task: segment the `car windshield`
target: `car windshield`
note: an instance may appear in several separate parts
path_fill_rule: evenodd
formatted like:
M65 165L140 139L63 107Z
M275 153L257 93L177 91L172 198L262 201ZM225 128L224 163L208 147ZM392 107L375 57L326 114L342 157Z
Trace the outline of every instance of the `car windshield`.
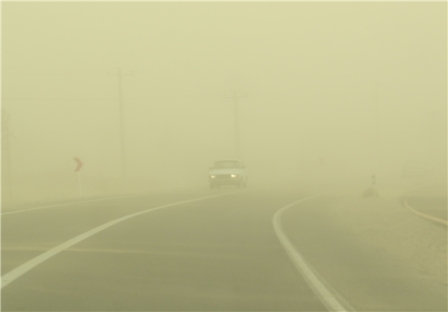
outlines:
M217 169L226 168L241 168L241 164L239 162L235 161L218 161L217 163L216 161L213 167Z

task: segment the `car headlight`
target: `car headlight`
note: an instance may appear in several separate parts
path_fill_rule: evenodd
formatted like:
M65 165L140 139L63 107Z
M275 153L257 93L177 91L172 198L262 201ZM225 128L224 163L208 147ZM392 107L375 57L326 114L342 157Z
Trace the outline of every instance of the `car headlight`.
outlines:
M238 177L239 176L235 174L231 174L231 177L234 178Z
M215 175L210 175L210 179L211 177L212 179L216 177Z

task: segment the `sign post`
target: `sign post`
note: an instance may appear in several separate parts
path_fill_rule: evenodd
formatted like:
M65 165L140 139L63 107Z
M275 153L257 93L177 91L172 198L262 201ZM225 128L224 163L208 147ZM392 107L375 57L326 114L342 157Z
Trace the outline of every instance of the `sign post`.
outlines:
M82 192L81 183L81 179L80 172L77 172L78 180L78 193L79 197L82 197Z
M79 158L78 157L74 157L74 159L77 164L77 166L74 171L77 172L78 178L78 193L79 197L82 197L82 192L81 181L80 170L83 165L83 164Z
M376 179L375 175L372 175L371 179L372 187L372 192L373 197L377 197L377 193L375 185L376 183Z

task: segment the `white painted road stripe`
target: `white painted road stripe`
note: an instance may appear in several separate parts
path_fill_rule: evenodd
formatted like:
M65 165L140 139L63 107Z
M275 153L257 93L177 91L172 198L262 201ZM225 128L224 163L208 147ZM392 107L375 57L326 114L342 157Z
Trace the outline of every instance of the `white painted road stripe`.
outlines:
M325 280L308 264L287 237L281 226L281 218L284 211L301 202L324 195L323 193L298 200L284 207L277 211L273 218L273 223L275 232L281 244L297 269L307 282L314 292L329 311L355 311L337 292L333 290Z
M222 194L209 196L173 203L148 209L125 216L106 223L69 240L52 249L49 250L16 268L2 276L1 285L2 289L38 265L64 250L82 241L95 234L116 224L136 216L146 213L170 207L193 202L211 198L218 197L230 194L238 193L240 192L231 192Z
M423 218L436 222L443 224L446 226L448 226L448 221L434 216L423 213L413 208L408 204L407 199L404 202L406 207L415 214Z
M104 198L96 199L80 201L75 201L66 203L62 203L45 206L41 206L32 208L24 209L20 210L1 213L2 216L5 215L18 213L30 211L35 210L50 208L62 206L75 205L73 204L101 201L116 199L124 198L129 197L138 196L140 195L123 195L121 196L108 197Z

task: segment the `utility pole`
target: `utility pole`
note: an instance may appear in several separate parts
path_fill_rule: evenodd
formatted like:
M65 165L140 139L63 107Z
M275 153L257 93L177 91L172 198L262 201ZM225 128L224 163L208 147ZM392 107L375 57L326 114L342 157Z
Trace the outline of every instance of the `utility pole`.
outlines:
M122 183L125 184L126 182L127 171L126 168L126 152L125 135L124 112L123 102L122 77L124 75L131 75L131 73L123 73L119 67L116 73L109 73L110 75L117 76L118 90L119 117L120 121L120 142L121 164L121 173Z
M374 172L372 176L372 182L373 196L377 198L377 192L375 184L376 184L376 179L375 175L379 175L380 163L380 126L379 105L380 105L379 100L379 96L380 82L376 81L375 80L374 87L374 94L375 116L375 140L376 140L374 149L375 148L376 149L374 153L375 161L375 165Z
M377 170L378 168L378 158L380 137L379 136L379 112L379 87L378 82L375 87L375 125L376 139L377 159Z
M233 99L234 111L234 120L235 148L235 153L236 159L240 159L241 154L240 151L240 144L239 125L238 104L238 99L243 97L247 97L249 95L237 95L237 91L234 91L232 97L228 97L226 98L231 98Z
M12 180L11 157L11 150L10 139L11 135L9 127L10 116L5 109L2 109L2 169L6 168L6 175L4 175L4 171L2 170L2 181L5 176L7 187L7 198L10 205L13 201L13 191Z

